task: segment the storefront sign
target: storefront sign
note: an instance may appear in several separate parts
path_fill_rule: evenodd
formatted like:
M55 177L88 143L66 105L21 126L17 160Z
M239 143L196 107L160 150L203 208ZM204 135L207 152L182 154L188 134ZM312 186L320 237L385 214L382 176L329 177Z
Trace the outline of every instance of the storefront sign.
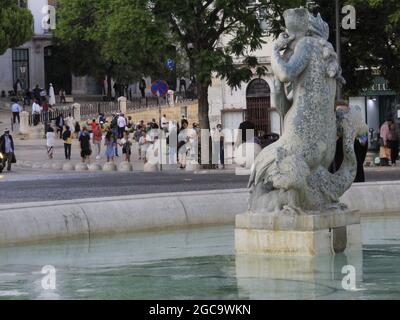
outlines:
M373 83L371 87L367 89L363 89L362 91L362 95L365 96L370 96L391 95L395 95L397 94L393 91L392 91L387 80L382 77L375 77L373 81Z

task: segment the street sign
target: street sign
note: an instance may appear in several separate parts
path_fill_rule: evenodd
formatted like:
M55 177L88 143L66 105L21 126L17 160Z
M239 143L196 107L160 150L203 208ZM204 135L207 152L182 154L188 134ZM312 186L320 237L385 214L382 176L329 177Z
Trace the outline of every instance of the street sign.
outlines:
M175 66L175 63L173 59L167 59L166 64L166 65L169 70L173 70Z
M168 92L169 88L169 87L166 81L162 80L156 80L158 81L154 81L151 86L151 90L152 94L156 96L165 97Z

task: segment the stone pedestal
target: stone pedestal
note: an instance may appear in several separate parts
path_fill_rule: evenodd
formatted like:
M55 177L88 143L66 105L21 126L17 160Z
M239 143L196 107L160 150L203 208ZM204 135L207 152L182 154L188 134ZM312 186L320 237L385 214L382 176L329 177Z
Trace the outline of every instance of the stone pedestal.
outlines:
M149 162L148 162L144 164L143 171L146 172L156 172L160 171L159 166L155 164L153 164Z
M63 170L66 171L74 171L75 169L75 164L71 162L65 162L63 165Z
M81 105L78 103L74 103L73 106L73 115L74 121L79 122L81 121Z
M29 124L29 113L25 111L24 111L20 113L20 120L19 133L23 135L25 135L29 134L30 129Z
M127 108L127 98L123 96L118 98L118 102L120 110L120 111L122 114L126 114Z
M310 257L280 256L246 255L237 255L235 259L237 286L239 299L274 300L287 299L291 300L310 299L345 299L354 297L354 291L350 290L343 282L350 269L354 276L354 284L356 290L359 287L363 279L363 259L362 252L350 251L349 252L335 255L322 255Z
M357 211L349 211L334 211L321 214L307 215L294 215L283 213L275 216L256 214L249 214L237 215L236 220L235 238L236 254L242 254L278 255L283 256L311 256L340 253L346 250L354 250L361 251L361 238L360 215Z
M106 162L103 166L103 171L108 172L118 171L117 170L117 165L115 163L111 162Z
M79 172L88 171L88 169L89 169L87 164L85 163L77 163L75 166L75 171Z
M133 171L133 167L131 163L127 162L123 162L119 164L118 171L125 172L129 172Z
M102 167L100 163L93 163L88 166L89 171L102 171Z
M29 127L28 136L29 134L29 139L42 139L44 135L44 129L43 125L39 124L36 126Z

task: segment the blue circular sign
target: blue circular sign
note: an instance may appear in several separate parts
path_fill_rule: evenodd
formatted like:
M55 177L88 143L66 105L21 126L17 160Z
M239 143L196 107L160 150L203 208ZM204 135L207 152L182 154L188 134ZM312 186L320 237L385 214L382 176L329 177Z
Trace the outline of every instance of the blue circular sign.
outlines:
M168 93L169 87L167 83L163 80L156 80L158 81L154 81L151 86L151 90L153 94L153 95L163 97Z

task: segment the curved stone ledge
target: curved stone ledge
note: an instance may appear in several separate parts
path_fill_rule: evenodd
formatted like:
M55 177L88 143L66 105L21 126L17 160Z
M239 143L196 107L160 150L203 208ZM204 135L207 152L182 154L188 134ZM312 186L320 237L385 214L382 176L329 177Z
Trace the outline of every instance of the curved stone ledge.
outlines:
M185 227L199 225L222 224L229 224L233 222L238 208L242 208L248 194L240 190L230 190L228 191L215 191L161 194L106 198L50 202L13 204L0 206L0 245L9 245L55 239L64 239L82 236L88 237L101 234L109 234L170 227Z
M245 188L236 190L229 190L143 195L63 201L0 205L0 245L8 245L54 239L62 239L83 236L89 237L100 234L119 233L170 227L185 227L203 225L211 225L234 224L236 215L246 212L248 192ZM359 209L361 216L400 213L400 202L397 197L400 192L400 182L386 182L384 183L368 183L354 185L344 196L342 200L352 209Z

